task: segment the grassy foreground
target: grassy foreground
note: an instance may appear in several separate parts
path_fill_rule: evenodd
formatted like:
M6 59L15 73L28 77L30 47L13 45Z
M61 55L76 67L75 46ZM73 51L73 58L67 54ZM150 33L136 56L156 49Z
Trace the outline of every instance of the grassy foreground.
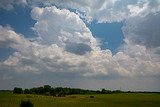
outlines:
M87 95L71 95L64 97L59 97L45 96L39 95L21 94L13 94L10 92L0 92L0 107L19 107L19 105L22 99L25 100L29 99L30 100L34 103L34 107L160 107L160 94L144 93L130 93L112 94L105 94ZM90 96L94 96L94 98L90 98Z

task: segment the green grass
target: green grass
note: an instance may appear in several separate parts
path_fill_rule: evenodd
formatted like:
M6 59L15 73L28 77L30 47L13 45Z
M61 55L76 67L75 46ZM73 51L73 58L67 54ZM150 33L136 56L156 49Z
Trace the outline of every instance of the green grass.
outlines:
M72 95L64 97L58 97L60 98L55 97L38 95L20 94L13 94L10 92L0 92L0 107L19 107L20 103L22 99L25 100L29 99L30 100L34 103L34 107L160 107L160 94L144 93L146 94L138 93L130 93L112 94L105 94L87 95ZM90 96L94 96L94 98L90 98Z

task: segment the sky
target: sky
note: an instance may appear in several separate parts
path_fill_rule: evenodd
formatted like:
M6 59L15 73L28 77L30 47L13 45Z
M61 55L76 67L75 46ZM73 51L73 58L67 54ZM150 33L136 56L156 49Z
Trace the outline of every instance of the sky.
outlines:
M126 0L128 1L120 0L85 0L81 1L77 0L31 0L0 0L0 90L5 89L12 89L15 87L30 88L47 84L53 87L57 87L57 86L99 90L103 88L114 90L120 89L126 91L160 91L160 20L160 0Z

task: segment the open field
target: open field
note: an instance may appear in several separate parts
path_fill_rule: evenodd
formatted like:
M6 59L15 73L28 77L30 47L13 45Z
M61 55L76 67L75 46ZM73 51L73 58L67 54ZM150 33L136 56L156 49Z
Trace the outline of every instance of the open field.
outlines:
M0 92L0 107L19 107L20 101L23 99L28 99L30 100L34 103L34 107L160 107L160 94L144 93L130 93L112 94L104 94L86 95L71 95L64 97L55 97L38 95L22 94L13 94L10 92ZM94 96L94 98L90 98L90 96Z

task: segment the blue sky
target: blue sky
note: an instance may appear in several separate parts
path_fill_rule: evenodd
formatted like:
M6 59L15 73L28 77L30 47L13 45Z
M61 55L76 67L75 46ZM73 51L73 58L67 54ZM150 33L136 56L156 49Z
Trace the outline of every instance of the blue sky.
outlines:
M28 7L16 6L14 9L9 11L1 9L0 11L1 21L0 19L0 24L4 26L9 26L13 28L17 33L21 33L22 34L26 37L31 37L35 36L35 35L32 29L31 29L33 26L35 22L31 17L30 14L31 8Z
M160 3L158 0L152 1L148 0L142 1L137 0L133 1L124 1L104 0L100 2L95 0L77 1L59 1L57 0L51 1L17 0L14 2L11 0L0 5L0 82L0 89L12 89L16 86L25 88L28 87L40 86L46 84L54 86L63 86L96 89L107 88L112 90L117 89L136 91L160 91L159 79L160 73L160 30L160 24L159 20L160 16Z
M123 39L124 39L123 35L122 30L123 23L122 22L110 23L98 23L95 21L91 22L93 23L88 24L88 26L92 33L96 38L99 38L102 43L102 44L101 48L104 49L109 49L114 53L118 52L117 51L117 49L122 43L123 45Z

